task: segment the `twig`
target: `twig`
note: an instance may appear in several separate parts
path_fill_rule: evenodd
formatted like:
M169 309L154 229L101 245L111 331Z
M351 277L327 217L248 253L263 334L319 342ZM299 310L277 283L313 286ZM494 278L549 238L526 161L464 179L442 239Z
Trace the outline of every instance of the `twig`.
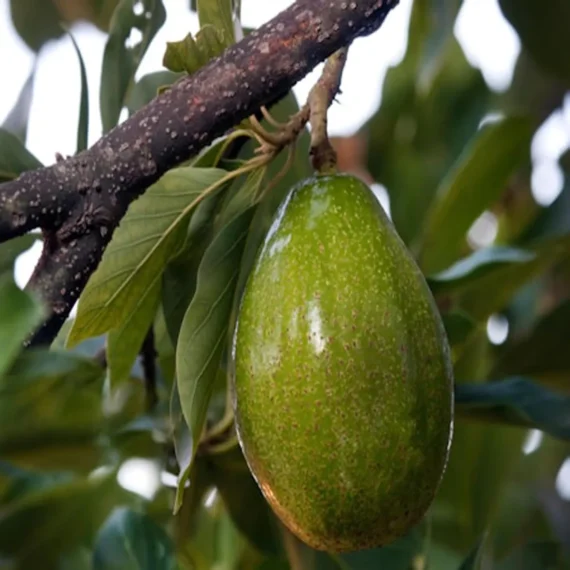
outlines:
M28 286L42 298L49 315L29 343L34 345L51 343L99 262L112 235L130 204L167 171L196 153L264 105L286 94L292 86L319 63L357 37L371 33L379 27L398 0L297 0L292 6L230 48L221 56L193 75L180 80L127 120L107 134L88 150L48 167L24 173L17 179L0 186L0 243L38 227L42 228L46 237L41 257Z
M321 78L311 90L308 103L310 107L311 139L310 151L314 169L321 173L328 173L336 170L337 159L336 153L329 140L327 129L327 114L329 108L340 89L342 75L346 61L348 48L343 48L331 56L327 61Z

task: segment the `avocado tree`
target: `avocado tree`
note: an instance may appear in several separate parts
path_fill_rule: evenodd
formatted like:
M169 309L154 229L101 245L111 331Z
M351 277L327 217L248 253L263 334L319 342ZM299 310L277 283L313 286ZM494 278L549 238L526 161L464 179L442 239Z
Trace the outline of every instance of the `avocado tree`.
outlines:
M100 106L104 135L87 149L88 93L84 62L78 48L82 89L76 154L44 167L25 147L27 87L0 134L0 568L13 569L349 569L356 570L563 569L570 565L570 509L557 489L570 451L570 160L561 158L567 185L554 203L542 208L531 195L531 140L546 118L561 105L570 86L569 39L570 9L565 1L499 0L501 9L519 35L523 46L510 88L500 95L489 90L479 71L470 65L452 32L461 1L414 0L406 55L385 77L381 106L357 135L347 140L328 140L326 114L339 92L344 63L353 39L376 32L398 0L299 0L257 30L241 29L239 0L198 0L189 7L199 13L200 32L164 45L164 68L135 80L139 64L166 16L162 0L10 1L11 16L18 33L34 51L78 20L89 20L108 34L101 73ZM244 458L236 435L232 389L232 337L246 283L281 202L295 183L334 168L338 154L338 166L389 189L393 226L424 276L444 326L453 367L455 407L453 438L445 474L427 514L402 537L378 548L342 553L313 550L283 525L265 499ZM42 254L25 291L13 281L15 259L39 240ZM327 61L307 100L298 103L290 89L316 65ZM481 216L493 216L498 229L488 245L473 243L470 231ZM487 324L498 316L510 326L507 341L497 346L488 339ZM124 477L156 477L152 492L144 496L128 490ZM139 475L133 467L143 460L147 470Z

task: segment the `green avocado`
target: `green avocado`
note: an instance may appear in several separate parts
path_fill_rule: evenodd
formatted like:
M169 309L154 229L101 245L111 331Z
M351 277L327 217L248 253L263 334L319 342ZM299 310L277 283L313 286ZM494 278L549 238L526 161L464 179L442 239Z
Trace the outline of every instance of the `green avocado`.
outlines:
M304 542L315 549L342 552L382 546L400 537L423 518L434 497L447 462L453 423L453 383L449 349L441 319L423 276L369 187L355 177L344 175L314 177L295 187L282 203L261 248L243 293L232 345L232 382L237 434L248 465L263 494L282 522Z

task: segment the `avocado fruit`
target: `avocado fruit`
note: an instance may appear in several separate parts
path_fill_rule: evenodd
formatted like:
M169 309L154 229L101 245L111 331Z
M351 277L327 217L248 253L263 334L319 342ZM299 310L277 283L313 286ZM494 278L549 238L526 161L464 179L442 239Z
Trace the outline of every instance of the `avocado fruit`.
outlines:
M449 349L442 321L424 277L370 187L350 174L318 175L295 186L281 204L259 252L243 291L232 343L232 392L238 438L250 469L269 505L290 531L312 548L340 553L385 545L404 535L423 518L435 496L447 462L453 425L453 380Z

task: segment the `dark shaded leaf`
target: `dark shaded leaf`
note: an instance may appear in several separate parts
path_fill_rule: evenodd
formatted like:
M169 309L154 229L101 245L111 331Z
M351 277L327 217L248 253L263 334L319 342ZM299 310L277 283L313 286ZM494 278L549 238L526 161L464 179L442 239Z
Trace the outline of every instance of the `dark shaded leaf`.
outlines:
M568 558L564 556L560 544L555 542L530 543L519 548L496 566L496 570L562 570L568 567Z
M143 11L139 14L135 13L133 0L121 0L114 11L110 26L109 37L106 44L103 61L100 92L100 104L103 127L103 131L107 132L117 124L122 109L126 102L128 91L131 86L135 73L152 39L165 21L166 13L161 0L143 0ZM142 35L141 41L131 47L127 47L127 42L133 30L138 30Z
M94 362L68 353L42 350L29 351L22 354L6 374L0 378L0 455L5 459L26 467L61 470L67 468L92 469L100 454L95 442L100 433L104 419L101 404L103 380L103 369Z
M196 452L197 444L201 436L211 395L228 333L228 328L241 261L244 246L254 209L250 207L226 225L214 239L206 251L199 267L196 292L184 317L176 349L176 368L178 388L182 410L192 438L191 461ZM183 475L180 481L181 486L185 480Z
M80 69L81 86L80 107L77 136L76 152L78 153L86 149L88 144L89 110L89 92L87 80L87 74L85 64L80 50L72 34L70 33L70 37L78 58Z
M508 375L527 375L537 377L547 377L561 375L566 381L562 383L570 389L570 352L568 348L568 340L570 336L570 301L566 301L544 317L523 337L507 343L504 349L499 353L496 364L492 373L494 377L502 377Z
M449 342L452 347L461 344L466 341L470 334L475 330L477 323L468 315L462 311L455 311L453 312L444 314L442 317L443 322Z
M115 473L108 475L61 485L47 490L30 493L20 500L3 509L0 518L0 556L16 558L19 568L52 568L60 556L92 537L115 503L123 495L115 480Z
M26 149L20 140L9 131L0 128L0 182L12 180L16 178L22 173L29 170L33 170L41 167L42 163Z
M440 271L459 257L467 233L473 222L502 195L511 176L529 155L533 126L531 121L522 117L511 117L483 127L442 182L428 216L421 244L420 260L422 268L429 273Z
M17 101L4 121L2 128L12 133L24 143L26 139L29 115L32 101L34 86L34 81L36 68L35 63L32 69L18 96Z
M504 15L518 33L523 44L535 60L546 70L554 74L565 82L567 87L570 86L570 63L566 55L570 50L570 38L567 33L567 25L570 20L570 4L565 0L551 0L547 3L539 4L530 0L500 0L499 3Z
M68 346L72 346L83 340L122 326L137 305L138 301L146 296L160 278L167 263L177 252L184 240L190 215L204 192L214 192L225 174L224 170L186 167L171 170L145 192L143 196L133 203L113 237L98 268L89 281L80 298L77 315L68 338Z
M44 310L41 304L29 294L23 291L15 284L10 274L0 275L0 347L0 378L22 349L23 343L41 321L44 315Z
M501 381L481 383L463 383L456 385L455 398L457 409L457 413L466 417L532 427L546 432L556 437L570 440L570 397L552 391L535 383L527 378L519 377L513 377Z
M126 508L120 508L115 510L107 520L99 532L95 542L93 556L93 570L174 570L176 566L173 545L164 530L158 526L147 516Z
M224 449L220 452L212 454L209 458L211 480L216 486L223 500L227 510L235 525L257 549L265 554L274 556L282 554L279 538L279 528L273 514L248 468L239 446L236 441L234 446Z
M483 538L473 549L468 556L463 562L458 570L482 570L484 547L485 549L485 538Z

